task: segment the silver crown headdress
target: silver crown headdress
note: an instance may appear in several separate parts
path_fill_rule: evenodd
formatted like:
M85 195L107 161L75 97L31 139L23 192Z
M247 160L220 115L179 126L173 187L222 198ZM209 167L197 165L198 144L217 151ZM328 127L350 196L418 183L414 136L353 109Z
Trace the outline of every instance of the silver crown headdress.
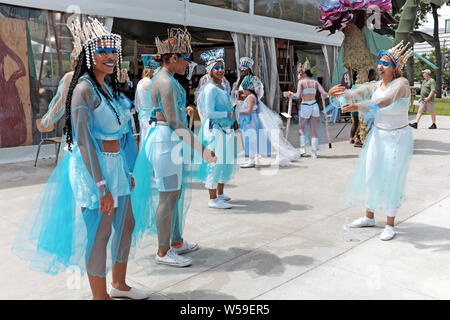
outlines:
M116 48L119 58L119 64L121 64L122 60L121 35L111 33L106 29L104 25L99 22L96 18L88 17L88 20L82 26L78 18L74 19L68 27L72 33L74 49L77 57L78 57L84 48L86 53L86 60L88 68L91 69L91 60L95 66L95 61L93 58L95 51L100 47Z
M157 49L157 55L167 54L171 54L175 53L180 54L184 54L182 53L188 54L192 53L191 42L191 36L187 29L171 28L168 32L168 38L166 41L162 41L157 37L155 38L155 42Z
M240 69L242 69L243 68L252 70L252 68L254 63L253 59L252 59L248 57L241 57L240 60Z
M384 55L385 55L391 58L396 66L398 71L401 71L404 66L408 60L410 56L412 51L412 47L408 49L408 47L410 43L408 42L404 47L403 44L403 40L389 50L380 50L379 54L378 55L378 61Z
M209 73L214 65L219 62L224 62L225 54L225 49L223 48L214 48L201 53L200 57L206 64L206 68L208 73Z

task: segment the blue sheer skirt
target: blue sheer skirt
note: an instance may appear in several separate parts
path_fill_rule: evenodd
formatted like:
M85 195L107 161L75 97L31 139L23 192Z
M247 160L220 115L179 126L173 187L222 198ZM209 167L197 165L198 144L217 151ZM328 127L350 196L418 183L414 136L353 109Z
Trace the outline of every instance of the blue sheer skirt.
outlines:
M370 132L365 143L360 156L357 167L351 179L344 196L345 202L355 205L363 205L368 209L373 212L377 209L381 209L387 211L394 211L399 208L404 197L404 192L407 174L410 160L413 149L413 138L411 128L408 126L403 128L394 130L384 130L374 127Z
M144 239L141 245L146 246L151 242L155 243L154 236L163 234L170 234L171 241L178 241L182 239L184 224L191 200L192 181L199 182L206 179L207 167L198 154L194 157L194 151L189 145L181 141L169 126L153 123L137 158L133 173L136 185L131 194L134 214L136 218L136 224L134 231L137 239ZM170 209L170 213L161 209L167 205ZM168 231L166 222L170 220L171 222ZM163 243L159 241L159 245L170 245L170 243ZM194 158L200 159L198 163L194 163ZM175 199L170 195L176 195Z
M253 112L250 114L240 114L238 124L243 136L244 144L245 156L254 158L257 155L262 155L266 156L271 154L271 146L267 131L263 128L257 112Z
M25 218L17 233L12 246L12 252L21 258L30 262L30 269L56 275L70 267L75 267L82 273L86 272L91 275L104 277L116 262L126 262L133 253L132 249L138 241L137 236L133 231L135 225L146 225L149 221L141 221L133 215L130 198L130 178L124 167L124 160L122 154L99 154L102 170L114 199L114 205L115 209L113 214L99 213L98 192L92 178L88 175L79 154L76 149L71 153L66 154L56 167Z
M207 165L207 175L203 180L203 182L207 182L209 186L219 183L225 183L231 179L235 172L239 171L239 165L237 161L237 139L233 128L225 128L215 124L210 127L210 119L206 119L203 123L199 133L199 138L204 146L212 150L217 155L217 163L212 163Z

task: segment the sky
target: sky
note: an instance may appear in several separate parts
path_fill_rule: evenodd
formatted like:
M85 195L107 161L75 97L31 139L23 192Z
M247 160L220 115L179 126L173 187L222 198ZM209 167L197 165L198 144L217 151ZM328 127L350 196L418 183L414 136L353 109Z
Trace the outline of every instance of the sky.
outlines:
M443 5L439 10L438 8L439 20L440 18L439 26L440 30L445 28L445 19L450 19L450 6ZM434 27L434 22L433 17L431 12L427 14L427 23L426 23L422 26L420 30L429 29L431 29L431 32Z

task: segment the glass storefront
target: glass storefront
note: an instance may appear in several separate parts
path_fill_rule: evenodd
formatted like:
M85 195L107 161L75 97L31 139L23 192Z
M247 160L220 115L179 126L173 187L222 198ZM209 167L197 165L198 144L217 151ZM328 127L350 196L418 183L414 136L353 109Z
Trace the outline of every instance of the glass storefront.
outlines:
M201 4L228 9L237 11L242 12L249 13L249 0L190 0L191 3L196 3Z
M285 20L301 23L317 26L322 25L319 19L320 13L319 5L323 0L254 0L254 13L258 15Z
M6 64L11 71L5 69L0 78L0 91L9 88L7 92L2 92L2 101L0 101L2 126L0 147L12 147L22 145L29 145L39 143L40 135L36 128L36 120L43 116L47 110L49 104L57 89L60 78L70 69L70 54L72 50L72 43L70 33L66 25L67 14L43 10L11 6L1 4L0 8L1 18L0 40L3 44L3 50L4 54L0 54L0 64ZM5 136L14 131L10 129L14 129L24 132L9 138ZM56 125L58 134L62 133L62 122ZM17 78L9 77L7 73L20 74ZM15 32L8 32L8 30L15 30Z

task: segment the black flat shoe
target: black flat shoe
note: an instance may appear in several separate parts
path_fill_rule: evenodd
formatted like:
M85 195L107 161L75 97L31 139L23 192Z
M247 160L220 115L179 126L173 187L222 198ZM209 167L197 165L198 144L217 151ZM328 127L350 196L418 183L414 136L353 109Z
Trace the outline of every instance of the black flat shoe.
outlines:
M427 129L437 129L437 127L435 123L434 123Z
M413 123L409 123L409 127L410 126L415 129L417 129L417 122Z

